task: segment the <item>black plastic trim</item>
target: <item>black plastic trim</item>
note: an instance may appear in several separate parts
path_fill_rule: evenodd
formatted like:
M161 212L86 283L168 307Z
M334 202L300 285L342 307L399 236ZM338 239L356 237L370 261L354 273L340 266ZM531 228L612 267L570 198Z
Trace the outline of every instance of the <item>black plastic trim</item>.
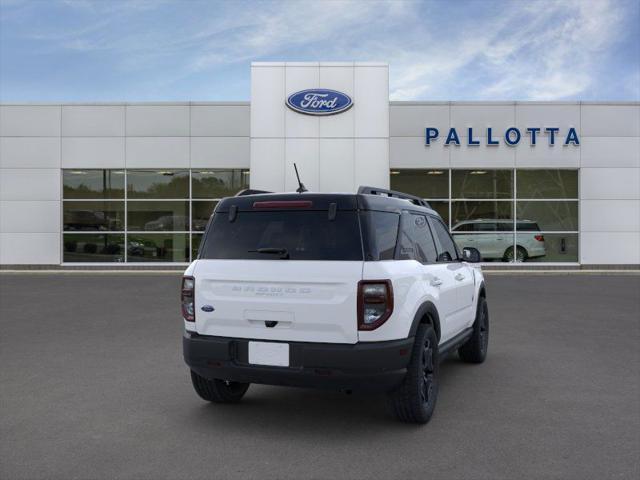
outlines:
M431 317L436 334L437 338L440 339L441 335L441 329L439 315L437 309L433 303L429 302L425 302L425 303L421 305L415 315L410 329L409 336L414 337L421 322L425 315L427 314Z
M439 357L441 361L450 353L466 342L471 336L473 332L473 328L469 327L450 339L445 342L438 347L439 352Z
M183 351L185 361L189 367L201 376L242 382L348 390L369 391L388 391L398 386L403 380L409 362L414 341L413 337L398 340L379 342L362 342L354 344L339 344L296 342L287 342L290 347L290 367L275 367L248 364L248 347L249 339L209 336L205 336L186 331L183 338ZM254 341L267 341L262 338Z

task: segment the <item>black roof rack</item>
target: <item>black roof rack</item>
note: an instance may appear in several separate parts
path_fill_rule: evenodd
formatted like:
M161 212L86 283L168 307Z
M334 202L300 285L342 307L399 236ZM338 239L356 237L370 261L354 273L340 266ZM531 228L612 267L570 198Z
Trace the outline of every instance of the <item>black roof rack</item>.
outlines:
M360 186L357 193L360 194L366 194L384 196L401 199L407 200L417 205L422 206L427 208L431 208L428 202L419 197L404 193L396 191L379 188L375 187L365 186Z
M273 192L261 190L251 189L245 189L240 191L235 194L235 197L258 194L264 194L273 193Z

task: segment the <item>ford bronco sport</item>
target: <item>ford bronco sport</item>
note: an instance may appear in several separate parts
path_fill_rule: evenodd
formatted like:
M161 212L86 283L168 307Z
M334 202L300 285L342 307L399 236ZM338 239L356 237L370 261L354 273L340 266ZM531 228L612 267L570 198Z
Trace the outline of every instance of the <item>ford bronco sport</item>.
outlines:
M195 391L204 400L223 403L240 401L251 383L326 388L348 391L386 392L392 413L401 421L427 423L435 409L439 380L439 360L456 349L463 362L482 363L487 353L489 328L485 287L477 250L469 247L460 252L438 214L419 198L387 190L361 186L357 194L281 193L247 191L220 201L210 219L196 259L186 270L182 282L181 299L185 330L182 344Z

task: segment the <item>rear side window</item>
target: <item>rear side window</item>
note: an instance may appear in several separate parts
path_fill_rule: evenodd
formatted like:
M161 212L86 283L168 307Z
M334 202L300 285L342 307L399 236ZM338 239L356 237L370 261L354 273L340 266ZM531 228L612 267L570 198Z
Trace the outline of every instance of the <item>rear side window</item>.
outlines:
M375 211L365 211L361 213L365 244L366 260L370 261L387 260L393 260L397 241L400 214L395 213Z
M406 212L402 216L402 223L400 244L399 259L403 260L414 259L422 263L436 262L436 248L428 224L426 216L418 214L414 214Z
M517 225L517 230L520 231L540 231L540 229L537 223L533 222L518 222Z
M430 217L429 222L434 235L437 241L438 255L437 260L441 262L453 261L458 259L457 250L455 244L446 228L442 222L436 218Z
M224 213L215 214L206 234L200 258L207 259L231 259L276 260L287 258L293 260L362 260L363 256L360 230L357 213L353 211L338 211L334 220L329 220L327 211L282 211L239 212L234 221L230 221L228 215Z
M475 224L475 231L486 232L491 232L496 231L496 223L492 222L480 222Z
M474 228L473 224L464 224L460 225L454 226L452 230L456 232L473 232Z

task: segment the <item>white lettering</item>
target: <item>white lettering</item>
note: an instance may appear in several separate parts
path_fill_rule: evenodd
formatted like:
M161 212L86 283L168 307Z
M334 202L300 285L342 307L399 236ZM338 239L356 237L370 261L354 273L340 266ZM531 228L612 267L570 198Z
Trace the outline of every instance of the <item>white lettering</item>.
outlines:
M300 102L300 108L306 108L319 109L325 107L329 109L335 108L338 100L337 96L330 100L326 100L329 94L308 93L304 95L304 100Z

